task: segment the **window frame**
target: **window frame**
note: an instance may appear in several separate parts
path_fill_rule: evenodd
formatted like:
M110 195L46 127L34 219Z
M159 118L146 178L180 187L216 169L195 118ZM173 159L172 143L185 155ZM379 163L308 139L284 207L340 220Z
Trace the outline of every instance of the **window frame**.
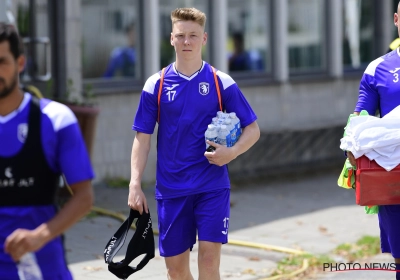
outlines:
M239 84L243 86L257 86L269 84L274 83L273 74L274 69L274 65L272 60L274 49L272 43L271 43L269 47L270 50L267 58L270 64L269 71L252 71L234 72L230 72L227 69L227 73ZM268 29L270 40L272 42L273 22L274 16L273 18L272 0L266 0L268 1L267 5L269 5L269 14L266 10L267 17L266 17ZM226 37L225 46L228 38ZM228 37L230 35L227 33Z
M139 70L140 74L138 78L133 77L131 78L121 77L123 78L106 78L102 77L88 78L84 78L82 75L82 79L83 93L87 87L91 87L91 91L96 95L98 94L102 95L104 94L127 93L134 92L138 91L141 92L144 83L148 77L144 77L144 65L145 61L144 56L141 51L145 50L144 45L144 38L143 40L144 28L143 24L144 22L144 5L143 0L139 0L138 3L138 24L139 25L137 29L138 34L136 34L137 48L137 55L139 64Z

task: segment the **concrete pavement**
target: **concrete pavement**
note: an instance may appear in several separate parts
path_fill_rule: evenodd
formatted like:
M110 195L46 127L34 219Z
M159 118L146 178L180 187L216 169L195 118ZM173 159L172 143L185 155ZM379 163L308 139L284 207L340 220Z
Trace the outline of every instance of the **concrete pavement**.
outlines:
M255 242L304 250L314 254L325 254L330 252L340 244L347 242L354 242L364 235L379 236L377 216L364 214L363 207L355 205L354 192L337 187L336 183L340 170L330 170L319 173L299 176L288 176L284 178L267 181L251 182L239 186L233 185L231 193L231 210L229 239ZM69 266L76 280L97 279L118 279L108 271L102 255L106 243L121 224L121 222L111 218L98 216L84 219L66 233L66 244ZM224 245L222 250L221 271L222 279L243 280L254 280L267 277L276 268L277 262L287 255L283 253L228 245ZM96 199L96 206L127 214L129 210L126 205L128 190L108 187L101 185L95 187ZM395 279L393 272L362 271L341 273L325 272L316 275L314 279ZM129 279L166 279L166 271L163 260L156 251L156 255L143 270L132 275ZM145 191L154 223L152 227L157 228L157 218L155 204L151 188L146 188ZM197 267L197 245L191 254L190 264L195 280L198 274ZM393 262L389 256L380 255L371 260L378 262ZM113 261L122 260L126 248L122 248ZM156 237L156 248L159 243ZM129 235L126 244L131 239Z

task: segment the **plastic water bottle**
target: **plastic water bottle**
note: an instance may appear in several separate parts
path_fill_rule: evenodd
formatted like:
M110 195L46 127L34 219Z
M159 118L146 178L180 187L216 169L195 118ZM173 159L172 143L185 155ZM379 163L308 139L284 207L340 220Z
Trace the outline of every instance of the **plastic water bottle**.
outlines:
M224 113L220 111L218 111L217 114L218 122L216 122L220 125L222 125L227 117L227 114Z
M231 141L230 146L227 147L229 147L233 146L235 142L236 138L236 129L234 125L232 123L230 118L226 118L224 122L224 126L225 124L227 128L230 133L230 137Z
M209 124L207 129L205 133L205 140L209 140L209 141L217 143L218 137L218 133L215 126L213 124ZM206 149L209 153L210 152L216 149L215 148L206 143Z
M235 126L236 132L235 144L237 142L241 134L241 128L240 119L237 117L235 112L233 112L229 114L229 119L230 117L232 124Z
M43 277L39 266L37 262L36 255L33 253L25 253L20 260L17 265L18 275L20 280L43 280Z
M218 144L229 147L231 146L231 142L230 133L226 126L227 125L221 125L221 128L219 132L218 133Z
M210 124L217 125L218 123L218 117L214 117L213 119L212 117L212 123Z
M222 111L218 111L217 114L217 116L219 119L222 118L222 117L224 113Z

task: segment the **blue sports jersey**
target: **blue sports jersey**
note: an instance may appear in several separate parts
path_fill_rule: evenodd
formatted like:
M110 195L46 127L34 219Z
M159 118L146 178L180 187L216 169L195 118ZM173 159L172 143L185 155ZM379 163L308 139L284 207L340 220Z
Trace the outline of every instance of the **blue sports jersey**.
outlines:
M49 167L56 173L64 173L68 183L72 184L86 180L91 180L94 175L77 120L71 110L64 105L45 99L40 99L41 117L41 130L42 148ZM18 279L16 267L9 255L4 253L4 244L6 237L18 228L33 229L54 217L56 213L55 205L27 206L0 206L0 279ZM25 93L24 98L18 109L6 116L0 116L0 158L12 157L19 153L24 144L28 134L28 120L30 108L31 94ZM47 244L35 254L45 279L70 279L69 273L66 266L64 256L65 254L60 236Z
M359 92L359 97L354 111L359 112L366 109L370 115L375 115L376 111L380 110L380 116L383 117L396 107L400 105L400 55L399 48L371 62L367 68L361 80ZM399 240L400 230L400 205L385 205L379 207L379 223L381 231L381 248L383 253L391 253L394 258L400 258L400 244Z
M360 84L359 95L358 101L355 108L355 112L359 112L362 110L367 110L370 115L375 115L376 111L379 110L381 118L400 104L400 95L398 94L400 91L400 57L399 48L371 62L365 71Z
M208 63L204 62L200 70L188 77L177 71L174 63L166 67L160 103L160 122L158 128L156 188L156 198L170 198L189 195L224 188L229 188L230 184L226 165L221 167L209 163L204 154L206 147L204 136L207 126L219 110L219 104L214 77L211 67ZM133 130L148 134L153 134L158 115L158 106L157 102L161 71L148 78L144 86L139 105L134 121ZM218 81L222 97L223 108L228 112L236 112L243 128L255 121L257 117L235 82L230 76L217 70Z

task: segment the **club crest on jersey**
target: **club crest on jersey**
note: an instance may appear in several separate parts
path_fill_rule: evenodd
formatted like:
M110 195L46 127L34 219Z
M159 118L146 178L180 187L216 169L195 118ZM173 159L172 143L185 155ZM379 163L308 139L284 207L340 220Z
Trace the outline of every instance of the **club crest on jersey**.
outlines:
M207 95L209 92L209 83L204 82L200 82L202 83L199 83L199 93L202 95Z
M24 143L27 137L28 133L28 124L26 123L22 123L18 125L17 134L18 140L22 143Z

